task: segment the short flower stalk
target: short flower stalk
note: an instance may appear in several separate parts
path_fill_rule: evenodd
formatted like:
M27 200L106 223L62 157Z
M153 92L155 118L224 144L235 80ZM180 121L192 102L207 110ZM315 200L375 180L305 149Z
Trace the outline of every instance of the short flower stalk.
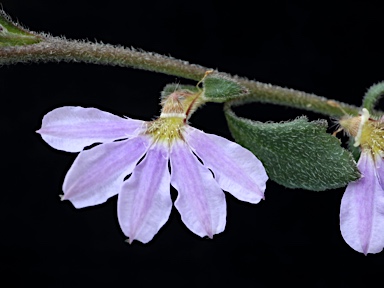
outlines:
M224 189L240 200L256 204L263 198L268 177L262 164L252 153L239 145L219 136L205 133L190 126L187 121L194 111L204 102L200 92L193 92L186 90L176 90L162 100L162 111L159 118L150 122L119 117L93 108L71 107L62 107L49 112L43 119L41 129L37 131L48 144L56 149L72 152L80 152L64 179L62 200L70 200L75 207L79 208L101 204L114 195L118 195L118 218L121 229L128 238L129 243L135 240L145 243L149 242L167 221L171 212L172 202L170 195L170 184L178 191L178 196L174 204L186 226L198 236L211 238L216 234L223 232L226 222L226 203ZM102 143L89 149L84 148L95 143Z

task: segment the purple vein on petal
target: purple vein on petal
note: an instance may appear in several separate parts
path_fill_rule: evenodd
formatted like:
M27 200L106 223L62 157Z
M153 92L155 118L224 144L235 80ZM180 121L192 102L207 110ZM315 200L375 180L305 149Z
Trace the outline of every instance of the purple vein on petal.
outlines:
M172 206L172 201L170 195L170 174L168 168L168 147L160 143L153 146L147 153L144 159L134 170L130 178L124 184L121 191L118 196L118 217L121 228L124 233L129 239L129 244L134 240L138 240L143 243L149 242L160 229L168 221Z
M194 151L202 160L205 166L212 170L218 183L223 190L227 191L240 200L252 203L257 203L264 198L264 193L268 177L262 164L251 152L238 144L216 135L205 133L190 126L186 132L185 138Z
M140 159L145 153L148 148L150 139L144 136L139 136L134 138L127 140L103 144L81 152L76 159L66 175L63 185L64 196L63 199L70 200L76 208L80 208L100 204L120 192L124 177L131 173Z
M144 121L126 118L122 118L107 112L94 108L88 108L67 106L55 109L45 115L42 121L42 128L35 132L40 133L43 139L51 146L56 149L71 152L79 152L85 147L97 142L111 142L118 139L130 138L139 134L144 126Z
M173 145L170 158L171 162L171 183L178 192L178 196L175 202L175 206L178 210L185 225L193 232L201 237L207 236L212 238L214 234L220 233L224 230L226 221L226 208L225 195L214 179L211 172L199 162L192 152L187 144L181 141L176 141Z

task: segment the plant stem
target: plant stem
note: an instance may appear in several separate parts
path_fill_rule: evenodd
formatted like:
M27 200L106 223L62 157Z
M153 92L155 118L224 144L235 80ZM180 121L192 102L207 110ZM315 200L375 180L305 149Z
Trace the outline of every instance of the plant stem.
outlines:
M71 40L45 35L39 35L43 41L39 43L30 45L3 47L0 48L0 65L10 64L14 64L22 62L58 62L62 61L69 62L81 62L106 65L137 68L176 76L199 81L204 75L206 71L210 69L170 57L152 53L105 44ZM249 80L244 78L236 77L224 74L236 80L249 89L250 94L243 98L232 102L234 104L239 104L247 102L260 102L276 104L312 111L330 116L342 116L346 113L356 115L360 108L304 92Z
M249 89L250 94L246 96L232 100L228 105L240 105L249 102L261 102L282 105L314 112L330 116L338 117L343 116L346 114L353 115L358 115L360 111L358 107L334 100L301 91L263 83L246 79L237 79L240 83Z

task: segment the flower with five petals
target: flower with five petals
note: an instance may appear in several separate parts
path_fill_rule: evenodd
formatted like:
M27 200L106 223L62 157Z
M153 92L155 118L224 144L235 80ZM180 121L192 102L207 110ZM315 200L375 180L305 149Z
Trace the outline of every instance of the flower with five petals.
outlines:
M226 222L226 200L222 189L227 191L240 200L257 204L264 196L266 182L268 178L261 162L249 151L237 144L219 136L205 133L188 125L187 120L198 105L200 94L180 90L172 93L163 100L162 113L158 119L148 122L120 117L94 108L68 107L57 108L44 116L41 129L37 131L48 144L56 149L71 152L80 152L66 175L63 185L63 200L69 200L77 208L100 204L118 193L118 221L123 232L129 239L130 244L134 239L144 243L149 242L169 218L172 206L170 194L170 183L179 193L174 205L179 212L184 223L190 230L201 237L207 236L211 238L224 230ZM89 149L83 148L95 143L102 143Z

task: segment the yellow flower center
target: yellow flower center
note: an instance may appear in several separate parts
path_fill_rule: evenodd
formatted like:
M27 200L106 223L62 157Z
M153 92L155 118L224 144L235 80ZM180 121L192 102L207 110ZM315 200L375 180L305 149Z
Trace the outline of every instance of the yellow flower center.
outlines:
M167 117L163 118L161 117L156 120L149 123L148 126L147 133L153 136L154 141L159 141L166 142L170 144L176 139L182 139L182 134L181 134L183 126L185 125L184 120L186 118L176 117Z
M377 154L383 157L384 155L384 122L372 119L370 117L368 110L364 108L361 116L353 117L344 117L338 122L341 126L347 133L355 138L355 147L359 146L364 149L370 149L373 155Z
M181 91L176 91L167 96L162 102L162 110L159 118L153 121L148 123L148 127L146 133L151 135L154 139L155 143L157 141L167 142L170 146L175 139L182 139L182 130L187 120L197 107L203 104L203 100L201 100L201 92L195 93L183 90Z

